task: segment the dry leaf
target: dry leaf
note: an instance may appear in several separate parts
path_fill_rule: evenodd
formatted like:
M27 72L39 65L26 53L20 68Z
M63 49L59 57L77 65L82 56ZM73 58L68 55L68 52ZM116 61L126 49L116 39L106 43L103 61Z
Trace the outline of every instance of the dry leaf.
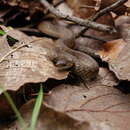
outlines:
M129 0L124 4L128 7L130 7L130 0Z
M99 52L101 57L104 61L111 62L112 61L117 59L115 58L117 58L119 54L127 43L122 39L117 39L119 40L114 40L104 44L103 46L103 50Z
M103 85L103 83L99 83L91 84L91 88L89 90L80 86L61 85L53 89L51 95L45 97L45 102L52 106L55 110L64 112L73 118L75 118L81 121L85 121L89 123L91 127L91 130L95 130L95 123L97 129L100 128L100 130L108 129L113 130L129 130L130 126L129 122L130 118L130 109L129 104L130 106L130 100L129 102L130 95L127 95L123 94L118 90L112 87L107 87L110 85L109 82L110 78L106 78L108 79L107 85ZM104 73L100 74L100 77L105 78L105 77ZM114 78L111 73L108 77L112 78L113 77Z
M56 8L59 10L59 11L67 15L72 16L73 15L73 11L69 8L67 4L63 3L61 4Z
M130 80L130 55L129 51L130 47L128 42L128 44L121 39L119 40L112 41L110 42L105 44L104 48L105 48L104 50L100 52L100 55L102 59L103 60L109 63L109 67L111 71L112 70L116 75L118 79L123 80Z
M123 39L124 40L120 39L106 43L104 46L104 50L100 52L99 52L102 59L103 60L108 62L110 70L112 70L116 75L118 79L122 80L126 80L130 81L130 51L129 53L130 47L129 40L130 34L129 27L130 29L129 19L125 17L121 17L119 20L119 21L116 22L117 26L119 29ZM123 18L125 19L120 19Z
M0 58L2 58L5 54L6 56L6 52L7 53L12 50L11 49L9 46L5 36L2 37L0 37Z
M94 0L68 0L66 1L69 6L69 7L73 9L75 15L82 18L87 18L95 14L96 10L95 9L96 5L96 1Z
M54 46L51 46L54 44L52 40L45 38L41 39L33 37L29 37L22 33L18 31L12 30L11 32L11 30L7 33L9 34L13 37L17 36L17 40L22 41L24 41L25 44L28 44L28 47L24 46L12 53L4 59L4 61L0 63L0 73L1 71L0 78L0 83L4 88L4 90L16 90L18 89L23 85L27 83L37 83L46 81L49 78L59 79L63 79L67 77L67 72L58 72L57 68L53 65L53 63L46 58L47 50ZM15 48L16 47L21 45L21 43L19 43L15 44ZM3 90L1 90L0 92L1 94ZM5 44L4 47L6 44L6 42L3 44ZM13 50L12 47L11 50ZM30 42L33 41L32 43ZM47 48L48 45L48 49Z
M49 106L45 104L43 105L42 105L39 117L38 122L36 129L37 130L86 130L87 127L87 130L91 130L89 124L87 122L79 121L76 119L72 118L64 113L62 112L57 111L52 108L50 107L52 106ZM30 122L32 115L32 111L34 107L34 103L35 103L33 99L32 101L31 101L26 104L21 108L21 112L25 121L26 121L26 123L30 124ZM18 120L17 122L16 120L15 125L14 124L10 125L10 129L8 130L15 130L13 129L21 130Z

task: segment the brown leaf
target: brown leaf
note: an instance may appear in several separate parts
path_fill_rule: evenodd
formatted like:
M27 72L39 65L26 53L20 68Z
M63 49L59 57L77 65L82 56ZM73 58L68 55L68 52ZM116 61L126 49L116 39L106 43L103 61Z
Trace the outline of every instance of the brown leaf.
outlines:
M101 83L95 83L95 85L91 85L91 87L89 90L80 86L61 85L57 87L52 90L52 94L49 96L45 97L45 102L52 106L52 107L58 111L60 111L64 112L73 118L75 118L81 121L87 121L90 125L92 130L96 129L95 128L95 123L97 129L100 128L100 130L108 129L113 130L129 130L130 126L129 122L130 118L130 111L129 107L130 103L129 101L130 95L127 95L123 94L118 90L112 87L108 87L109 83L108 82L105 86ZM102 79L103 77L106 78L104 74L101 75ZM112 78L113 77L110 73L110 77Z
M53 44L54 44L52 40L45 38L46 39L31 37L29 37L22 33L18 31L11 29L12 30L8 31L8 35L10 35L20 41L24 41L25 44L28 44L28 47L24 46L18 49L5 58L0 64L0 82L1 86L3 86L5 90L16 90L20 88L23 85L27 83L34 83L43 82L47 80L48 78L63 79L67 77L67 73L69 72L59 72L55 66L52 63L46 56L48 52L48 48L49 49L53 48ZM14 45L15 47L16 48L22 45L21 44L20 42ZM3 53L0 55L6 55L5 53L3 54L4 51L0 52ZM5 46L7 45L5 41L4 45ZM6 50L7 47L4 47L5 49ZM14 49L10 48L12 52L12 50ZM0 92L1 93L3 90L0 91ZM8 54L9 52L6 51ZM32 43L30 42L33 41Z
M130 0L129 0L124 4L128 7L130 7Z
M119 16L116 20L115 18L115 24L117 28L118 29L123 28L121 26L126 23L129 24L130 24L130 17L129 16L121 15L123 16ZM119 30L120 33L123 33L121 32L123 31Z
M126 42L122 39L117 39L119 40L114 40L104 44L103 46L103 50L99 52L101 57L104 61L110 62L114 60L116 60L116 58L117 58L119 54L122 50L126 44Z
M59 11L65 14L67 14L71 16L72 14L73 16L73 11L70 9L66 3L61 3L63 4L60 4L57 8Z
M72 118L64 113L62 112L57 111L52 108L51 107L51 106L45 104L43 105L42 105L39 117L38 122L36 129L37 130L87 130L85 129L90 130L90 126L89 126L88 122L82 121L80 121L76 119ZM30 122L32 115L32 111L34 107L34 103L35 103L33 99L32 101L31 101L26 104L21 108L21 112L25 121L26 121L26 123L30 124ZM21 130L18 120L17 122L16 120L15 125L14 124L10 125L10 130L15 130L13 129Z
M120 39L106 43L104 46L104 50L100 52L99 52L102 59L103 60L108 62L109 64L110 71L111 69L116 75L118 79L122 80L126 80L130 81L130 52L129 53L130 47L129 40L130 34L129 30L130 28L129 19L125 17L122 17L125 19L118 19L120 20L116 22L117 26L118 27L123 38L123 39L124 40ZM126 23L128 24L125 24Z
M5 54L11 50L11 48L9 46L5 36L1 37L0 38L0 58L2 58Z
M68 0L66 1L69 6L74 10L74 14L79 17L83 18L87 18L95 14L96 10L95 9L96 5L96 1L94 0Z

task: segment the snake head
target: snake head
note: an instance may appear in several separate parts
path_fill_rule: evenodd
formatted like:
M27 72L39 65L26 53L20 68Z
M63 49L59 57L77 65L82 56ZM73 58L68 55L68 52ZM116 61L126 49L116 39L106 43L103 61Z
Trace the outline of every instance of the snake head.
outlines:
M56 67L58 67L58 70L61 71L66 71L71 70L74 66L74 62L67 60L63 58L54 58L52 62L53 62Z

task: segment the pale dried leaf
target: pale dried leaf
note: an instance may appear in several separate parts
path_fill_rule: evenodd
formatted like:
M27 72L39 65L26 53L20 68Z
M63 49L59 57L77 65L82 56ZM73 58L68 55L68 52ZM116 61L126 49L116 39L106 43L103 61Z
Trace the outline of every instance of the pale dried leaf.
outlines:
M73 15L73 11L69 8L67 4L63 3L61 4L57 7L58 10L64 14L71 16Z
M42 105L39 118L38 120L38 124L37 125L36 130L84 130L88 129L86 130L91 130L89 125L88 122L85 122L74 119L62 112L57 111L52 108L49 106L45 104L43 105ZM32 116L32 112L34 105L34 100L31 101L26 104L21 108L21 112L25 121L26 121L26 123L30 124L31 116ZM13 129L21 130L18 120L17 122L16 120L15 124L10 125L10 126L9 130L15 130Z
M124 4L128 7L130 7L130 0L129 0Z
M100 55L102 59L103 60L107 62L108 62L110 70L112 70L116 75L118 79L122 80L126 80L130 81L130 50L129 52L130 48L130 44L128 43L130 43L129 39L130 33L129 29L130 27L129 20L128 16L127 19L124 15L124 17L120 17L118 22L117 20L116 22L117 26L120 30L121 36L122 34L123 39L120 39L106 43L104 46L104 47L103 51L99 52ZM126 23L128 24L125 24Z
M12 32L11 30L7 32L10 34L11 34L12 37L17 35L17 40L22 41L20 42L24 41L25 44L29 44L27 48L26 46L16 50L16 51L9 55L10 56L5 57L4 61L0 63L0 82L1 86L3 86L5 90L16 90L20 88L23 85L27 83L37 83L46 81L49 78L59 79L63 79L67 77L67 72L59 72L55 66L53 64L46 56L48 52L48 49L53 48L52 44L53 45L54 44L52 40L45 38L42 39L33 37L29 37L22 33L18 31L13 30ZM15 46L16 47L22 44L20 43L16 43ZM0 92L1 93L3 90L0 91ZM11 50L13 50L12 47Z
M129 110L130 100L129 102L130 95L127 95L123 94L118 90L112 87L109 87L109 83L108 81L108 85L104 85L101 83L94 84L89 87L91 87L89 90L83 87L79 86L61 85L53 89L53 90L50 96L46 96L45 98L45 102L52 106L52 107L58 111L60 111L64 112L73 118L75 118L81 121L85 121L89 123L91 127L91 130L95 130L95 123L97 129L100 128L100 130L107 130L105 129L112 130L129 130L130 126L129 122L130 118L130 108ZM111 74L110 76L111 78L113 77L114 78ZM101 77L105 77L103 74Z
M3 37L0 37L0 58L2 58L5 54L11 50L11 48L10 48L6 39L4 35Z

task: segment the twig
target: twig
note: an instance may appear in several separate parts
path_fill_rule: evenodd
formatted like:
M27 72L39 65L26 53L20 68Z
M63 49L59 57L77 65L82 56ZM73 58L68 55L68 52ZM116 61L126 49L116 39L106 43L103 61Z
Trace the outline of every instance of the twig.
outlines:
M27 45L28 44L23 44L14 49L10 51L0 59L0 63L2 63L5 59L5 58L13 53L19 49Z
M95 21L96 20L101 16L102 16L108 12L109 12L118 7L122 5L129 0L118 0L118 1L111 5L103 9L98 12L97 13L92 19Z
M109 26L105 25L90 21L91 20L86 20L73 16L67 15L62 13L58 10L56 9L45 0L40 0L40 1L50 12L59 17L67 20L72 21L80 25L87 27L89 27L96 30L107 32L111 33L115 33L116 31L114 28Z
M107 13L108 12L109 12L123 4L129 0L118 0L118 1L111 5L99 11L95 16L91 18L91 21L95 21L100 17ZM89 27L86 28L85 26L85 28L81 30L81 32L76 36L78 37L86 32L89 28Z

